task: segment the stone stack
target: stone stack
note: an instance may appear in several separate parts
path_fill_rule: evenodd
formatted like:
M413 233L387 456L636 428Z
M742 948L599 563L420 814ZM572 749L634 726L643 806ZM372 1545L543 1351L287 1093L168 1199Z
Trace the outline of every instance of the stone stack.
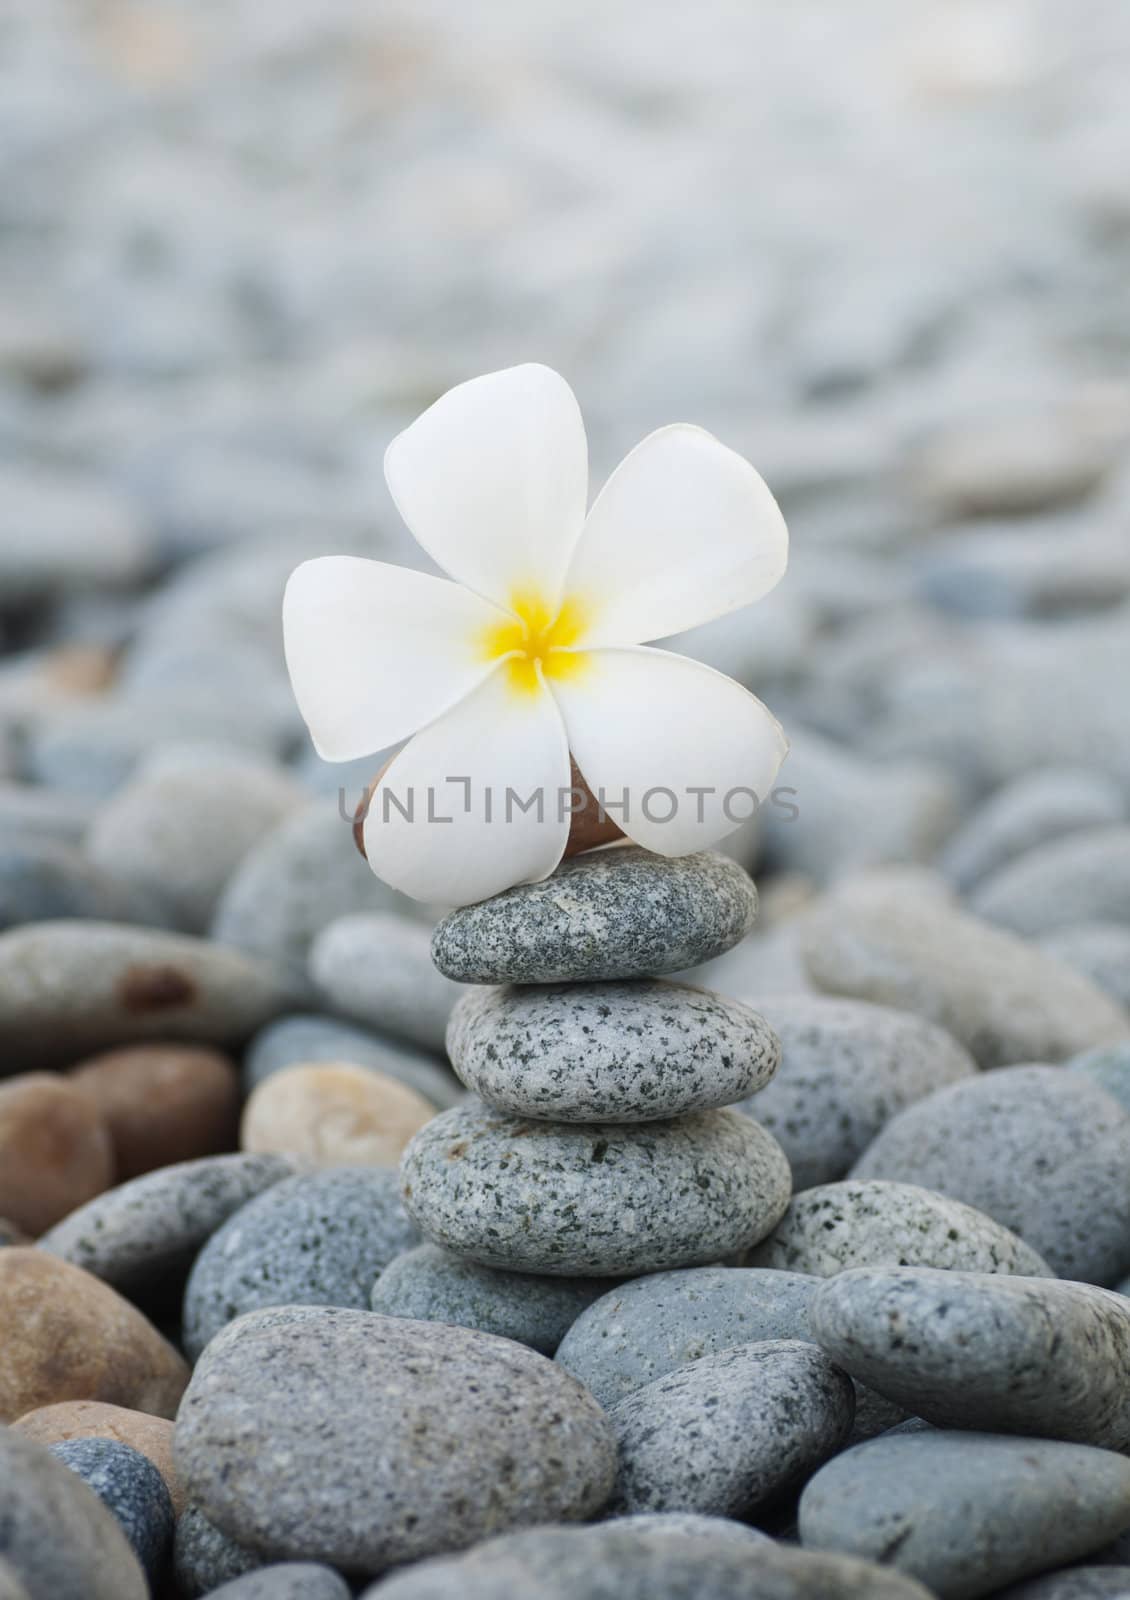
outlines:
M415 1134L400 1163L404 1204L428 1238L468 1264L553 1277L612 1278L733 1259L771 1233L789 1204L790 1166L777 1141L749 1115L728 1108L768 1084L779 1063L779 1043L764 1019L741 1003L661 978L708 960L736 944L755 922L758 896L748 874L726 858L709 852L670 861L631 846L575 857L548 879L451 912L434 931L433 960L446 976L477 986L461 998L452 1013L447 1044L456 1073L476 1097L441 1114Z

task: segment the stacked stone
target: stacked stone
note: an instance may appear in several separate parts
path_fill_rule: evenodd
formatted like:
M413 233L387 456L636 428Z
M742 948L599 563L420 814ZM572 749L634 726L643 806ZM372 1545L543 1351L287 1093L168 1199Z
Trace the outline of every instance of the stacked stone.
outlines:
M773 1231L792 1194L789 1163L775 1139L750 1116L730 1108L767 1084L779 1065L779 1042L763 1018L741 1003L662 978L714 957L738 943L756 920L757 890L740 866L712 852L669 861L632 846L575 857L548 879L452 912L436 928L431 953L441 973L474 987L456 1003L447 1035L453 1067L474 1097L436 1117L413 1138L400 1163L403 1202L429 1241L477 1267L547 1276L564 1293L561 1279L600 1280L733 1259ZM404 1290L401 1274L384 1274L373 1303Z

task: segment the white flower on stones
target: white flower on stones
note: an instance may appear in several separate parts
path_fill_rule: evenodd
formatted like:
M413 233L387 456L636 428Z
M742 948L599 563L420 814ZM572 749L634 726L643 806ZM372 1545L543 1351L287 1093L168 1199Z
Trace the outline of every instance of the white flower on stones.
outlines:
M310 560L293 572L282 607L286 656L297 702L319 753L329 761L349 761L407 740L372 795L363 836L369 861L378 876L417 899L462 905L550 874L561 860L569 834L570 751L587 783L630 839L663 856L678 856L709 846L728 834L770 790L788 746L781 728L759 700L729 678L693 660L643 645L747 605L774 588L787 566L787 531L778 506L757 471L705 431L681 423L652 432L621 462L587 514L587 443L577 401L563 378L541 365L525 365L471 380L446 393L390 444L385 476L397 507L423 549L454 581L350 555Z

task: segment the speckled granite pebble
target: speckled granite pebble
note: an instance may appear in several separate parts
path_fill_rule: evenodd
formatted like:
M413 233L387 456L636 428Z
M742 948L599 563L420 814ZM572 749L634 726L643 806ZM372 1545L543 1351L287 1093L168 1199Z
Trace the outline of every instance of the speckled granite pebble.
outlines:
M125 1443L104 1438L84 1438L57 1442L48 1447L53 1455L86 1482L115 1516L152 1584L159 1578L172 1543L175 1521L171 1497L160 1472L146 1456Z
M248 1096L266 1078L288 1066L322 1061L347 1062L376 1069L413 1088L438 1107L445 1108L465 1098L461 1084L434 1057L405 1041L389 1039L335 1018L314 1013L301 1013L280 1018L258 1031L246 1051L243 1066L243 1089Z
M264 1191L296 1171L293 1161L277 1155L234 1154L211 1157L162 1168L110 1190L72 1213L39 1241L40 1248L80 1266L123 1292L150 1285L187 1267L201 1245L238 1209Z
M873 1439L828 1462L808 1483L801 1498L799 1523L804 1547L872 1558L919 1579L942 1600L977 1600L1003 1585L1086 1556L1130 1524L1130 1460L1113 1452L1065 1442L929 1430Z
M893 1114L944 1085L975 1074L976 1062L947 1031L914 1014L864 1002L820 995L770 995L756 1002L781 1044L781 1063L771 1082L744 1108L774 1134L789 1158L796 1190L842 1178Z
M419 1242L418 1232L400 1204L395 1171L374 1168L338 1168L294 1176L279 1183L241 1209L213 1234L195 1261L185 1291L182 1344L193 1359L223 1326L245 1312L281 1304L367 1307L374 1280L391 1259Z
M580 1122L637 1122L661 1119L733 1103L764 1087L776 1069L780 1053L773 1032L756 1012L738 1002L681 985L645 981L472 989L457 1002L447 1029L447 1049L458 1077L488 1104L516 1116Z
M195 1506L188 1506L177 1521L174 1539L173 1567L178 1589L190 1600L210 1594L219 1586L261 1568L265 1563L263 1557L238 1543L218 1528Z
M1130 1116L1114 1099L1080 1073L1042 1066L1020 1066L988 1073L950 1086L894 1117L854 1167L852 1177L913 1182L973 1205L1018 1234L1063 1278L1110 1284L1130 1270Z
M432 940L432 957L442 973L458 981L478 983L548 983L655 976L678 971L714 957L736 944L752 927L757 913L757 893L748 875L733 862L710 851L669 860L632 846L582 855L564 862L548 880L515 887L486 901L457 909L439 923Z
M645 1519L618 1519L593 1527L570 1529L547 1527L493 1539L462 1557L424 1562L366 1591L360 1600L510 1600L523 1595L543 1600L931 1600L925 1588L906 1577L851 1558L815 1554L762 1541L752 1550L748 1542L727 1536L708 1545L699 1531L683 1535L635 1525Z
M1056 1280L896 1267L852 1270L827 1281L815 1295L810 1313L813 1334L828 1354L858 1378L934 1424L1063 1439L1121 1451L1130 1449L1130 1301L1090 1285Z
M617 1504L630 1511L653 1510L692 1511L732 1517L749 1516L770 1497L798 1484L848 1440L854 1415L854 1393L850 1379L811 1344L799 1341L771 1341L736 1346L678 1368L621 1400L608 1414L620 1450Z
M177 1417L176 1459L191 1498L218 1526L277 1559L315 1560L358 1573L376 1573L399 1562L464 1548L495 1530L537 1522L591 1518L605 1505L615 1482L615 1447L607 1421L587 1390L551 1362L518 1344L462 1328L383 1317L364 1311L289 1306L243 1317L215 1339L198 1365Z
M352 1592L343 1578L330 1567L308 1562L270 1564L234 1579L211 1592L210 1600L350 1600Z
M674 1121L630 1126L611 1124L549 1124L520 1121L471 1102L441 1114L416 1135L401 1158L401 1183L405 1206L432 1241L483 1265L558 1275L612 1275L647 1272L717 1260L755 1244L776 1224L789 1202L789 1167L776 1141L753 1121L733 1110L702 1111Z
M607 1280L553 1277L502 1271L467 1262L432 1244L424 1244L395 1258L380 1275L372 1291L371 1309L386 1315L459 1325L506 1337L552 1357L565 1333L581 1312L607 1290Z
M1037 1253L1007 1229L974 1208L916 1185L878 1180L850 1180L809 1189L795 1195L773 1234L750 1252L747 1265L827 1277L853 1267L915 1265L971 1272L1051 1276L1050 1269Z

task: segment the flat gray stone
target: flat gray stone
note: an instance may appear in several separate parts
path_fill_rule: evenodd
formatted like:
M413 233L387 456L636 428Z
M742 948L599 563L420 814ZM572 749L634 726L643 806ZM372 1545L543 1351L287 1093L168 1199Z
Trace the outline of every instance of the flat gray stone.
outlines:
M1097 987L1130 1013L1130 921L1119 923L1099 921L1078 923L1066 926L1038 941L1043 950L1087 976Z
M1105 773L1084 768L1063 768L1029 773L1002 787L976 809L948 842L940 860L941 871L960 890L968 890L1016 858L1083 829L1122 822L1127 816L1127 800L1119 784Z
M851 1268L875 1266L923 1266L968 1272L1052 1276L1050 1268L1033 1249L986 1214L955 1200L916 1185L879 1180L845 1180L796 1193L776 1230L747 1256L748 1266L828 1277Z
M776 1038L762 1017L737 1001L670 982L637 981L470 989L457 1002L447 1029L447 1051L460 1080L492 1107L517 1116L576 1122L642 1122L730 1104L761 1090L776 1070L779 1054Z
M796 1190L842 1178L892 1115L944 1085L975 1074L976 1062L946 1030L912 1013L860 1001L821 995L771 994L754 1001L781 1042L781 1063L773 1078L745 1108L775 1136L789 1159Z
M160 925L164 919L162 907L144 892L88 858L81 850L67 842L27 836L4 838L0 845L0 930L27 923L62 918L106 920Z
M1130 1593L1130 1567L1102 1566L1083 1566L1070 1568L1017 1584L999 1592L994 1600L1126 1600Z
M351 1600L352 1591L343 1578L330 1567L308 1562L270 1564L236 1578L211 1592L212 1600Z
M145 1574L116 1518L87 1484L45 1448L6 1428L0 1428L0 1557L34 1600L148 1600L149 1588Z
M411 1087L441 1109L461 1101L465 1096L462 1086L434 1056L402 1040L394 1040L326 1015L303 1013L277 1018L254 1036L245 1053L242 1072L244 1091L248 1095L270 1075L291 1065L325 1062L345 1062L377 1070Z
M454 1324L505 1337L551 1356L578 1315L608 1290L606 1279L550 1277L501 1271L465 1261L432 1244L423 1244L396 1257L381 1273L373 1288L370 1308L379 1313L425 1321Z
M492 1532L543 1521L590 1519L606 1504L615 1483L615 1447L606 1418L585 1388L545 1358L512 1342L462 1328L383 1317L366 1311L291 1306L247 1315L217 1336L196 1368L177 1415L176 1460L186 1493L219 1528L276 1558L320 1561L356 1573L378 1573L391 1565L468 1547Z
M265 1565L264 1557L240 1545L208 1520L198 1507L189 1505L177 1520L174 1540L173 1569L178 1589L190 1600L210 1594L220 1586Z
M721 1516L751 1516L771 1497L805 1481L812 1471L848 1441L854 1416L854 1392L850 1379L811 1344L800 1341L770 1341L736 1346L687 1364L628 1395L608 1412L619 1450L618 1505L629 1511L692 1511Z
M750 1247L774 1227L789 1201L790 1181L787 1161L774 1139L750 1119L731 1109L699 1112L674 1121L643 1124L549 1124L513 1119L474 1102L440 1114L415 1135L401 1158L401 1185L405 1206L429 1239L482 1265L557 1275L618 1276L710 1262Z
M210 1157L160 1168L103 1193L71 1213L38 1241L39 1247L88 1271L123 1292L149 1288L188 1266L197 1250L239 1208L275 1184L296 1173L296 1163L287 1156L237 1153Z
M159 1582L174 1535L175 1515L168 1487L153 1462L135 1448L111 1438L80 1437L56 1442L48 1447L52 1454L87 1483L116 1518L152 1584Z
M432 960L429 930L416 921L389 911L351 914L329 924L313 939L309 954L309 975L322 1006L358 1022L404 1039L442 1054L448 1020L462 988L437 970Z
M283 1304L367 1308L375 1278L395 1256L419 1243L419 1233L399 1202L396 1174L387 1169L342 1167L298 1175L278 1183L236 1212L209 1240L195 1260L185 1291L182 1336L185 1352L194 1360L222 1327L245 1312Z
M1015 859L978 885L971 897L972 910L987 920L1029 938L1045 935L1076 924L1098 922L1130 923L1130 824L1091 828L1045 844Z
M574 856L542 882L516 886L489 900L454 910L438 924L432 939L432 956L440 971L456 981L476 983L548 983L658 976L691 967L731 948L751 929L757 914L757 893L747 873L733 862L710 851L670 860L632 846Z
M872 1558L916 1578L944 1600L975 1600L1009 1583L1085 1557L1130 1524L1130 1460L1113 1452L1065 1442L930 1430L872 1439L830 1461L809 1481L800 1500L799 1526L803 1547Z
M932 1424L1068 1440L1121 1451L1130 1450L1130 1303L1119 1295L1084 1283L907 1267L855 1269L828 1280L814 1298L811 1311L812 1333L825 1351L851 1373Z
M1083 1074L1045 1066L1019 1066L989 1073L950 1086L894 1117L855 1166L852 1177L913 1182L976 1207L1018 1235L1061 1277L1110 1285L1130 1271L1130 1117L1121 1105Z

